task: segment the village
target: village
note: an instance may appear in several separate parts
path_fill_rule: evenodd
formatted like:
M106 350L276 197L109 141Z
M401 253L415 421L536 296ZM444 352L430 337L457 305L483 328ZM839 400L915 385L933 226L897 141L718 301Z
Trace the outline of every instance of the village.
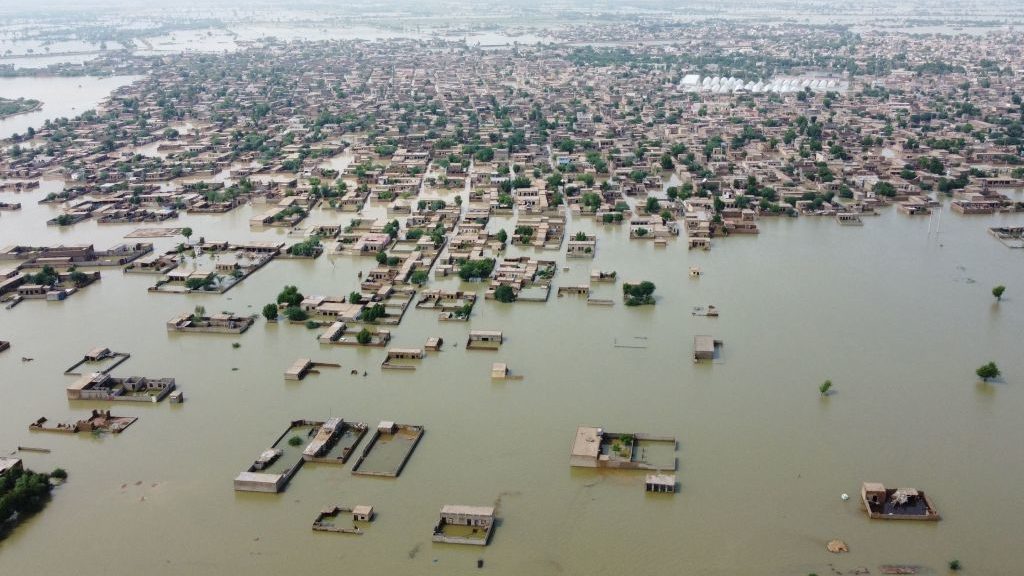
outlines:
M34 226L48 234L113 229L124 242L46 244L6 236L0 251L0 301L4 314L33 314L36 306L89 306L88 296L110 284L129 285L132 300L173 304L175 313L132 328L137 339L166 337L169 349L202 344L238 350L260 330L310 345L275 368L272 379L296 395L312 386L372 378L411 384L428 367L484 356L489 367L473 375L497 391L531 381L530 369L514 353L535 334L503 315L534 307L627 311L642 319L716 272L716 247L761 234L768 219L821 220L833 233L870 234L875 215L894 213L903 220L962 217L1024 213L1024 108L1018 68L1020 32L995 32L979 45L962 36L936 38L805 26L739 27L727 49L715 41L726 31L717 23L668 40L636 23L653 42L600 49L563 42L487 49L440 39L294 42L266 38L217 56L188 52L160 58L120 55L117 65L150 73L116 91L96 109L7 139L0 148L0 186L24 201L0 203L4 221L23 218L28 208L49 211ZM244 439L253 453L226 455L239 469L231 484L236 493L284 493L303 467L344 471L345 493L306 503L314 531L372 536L377 525L404 521L389 502L367 502L355 487L384 478L396 490L415 481L400 476L428 438L425 426L345 405L346 417L289 413L275 420L275 436ZM122 366L136 357L97 344L63 372L65 401L75 412L63 423L33 414L28 431L99 436L135 431L165 399L172 419L191 409L174 374L126 375ZM607 432L603 427L566 422L571 480L580 486L599 474L624 493L630 484L659 507L693 496L684 477L687 439L655 432ZM497 529L510 502L419 502L440 514L422 533L436 544L491 545L522 525ZM702 371L722 370L741 356L716 304L705 301L691 311L683 359ZM865 519L940 520L933 497L915 488L889 488L871 478L852 478ZM648 251L653 266L676 266L686 279L671 287L642 276L621 277L601 252L624 242ZM339 262L357 271L323 289L298 282L273 287L276 299L265 301L267 280L296 265L332 275ZM608 353L629 354L651 346L647 338L609 325ZM977 228L994 246L1021 247L1021 227ZM0 333L0 353L21 347L22 334ZM425 336L409 320L437 322ZM22 465L3 458L0 477ZM681 263L694 250L703 265ZM647 426L641 414L630 425Z

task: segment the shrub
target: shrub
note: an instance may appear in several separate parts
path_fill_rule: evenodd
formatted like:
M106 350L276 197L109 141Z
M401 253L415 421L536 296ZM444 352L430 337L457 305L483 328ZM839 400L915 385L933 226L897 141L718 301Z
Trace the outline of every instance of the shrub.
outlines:
M293 436L288 440L288 444L293 447L300 446L303 442L302 438L298 436Z
M308 314L303 310L297 306L289 306L285 311L284 316L290 321L295 322L299 322L304 321L308 319Z

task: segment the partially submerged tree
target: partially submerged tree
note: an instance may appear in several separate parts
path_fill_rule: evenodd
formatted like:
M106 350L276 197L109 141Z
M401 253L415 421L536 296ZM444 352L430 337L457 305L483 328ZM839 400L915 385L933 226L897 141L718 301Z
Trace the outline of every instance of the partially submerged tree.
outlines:
M508 303L515 301L516 297L515 291L511 286L504 284L498 286L495 290L494 296L499 302Z
M281 291L277 297L277 303L296 307L301 303L304 297L298 290L296 286L288 285Z
M1000 375L1000 370L994 362L990 362L981 366L976 370L976 374L984 381L987 381L991 379L996 378Z
M1001 298L1006 288L1002 285L998 285L993 288L992 291L993 296L998 300L996 301L1001 301Z
M819 391L822 396L828 396L832 387L832 381L827 379L819 386Z

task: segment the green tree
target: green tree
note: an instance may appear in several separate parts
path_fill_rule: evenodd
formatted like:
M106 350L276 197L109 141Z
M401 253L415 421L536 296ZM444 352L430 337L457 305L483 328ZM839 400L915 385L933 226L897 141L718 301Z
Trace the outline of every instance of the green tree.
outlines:
M657 199L652 196L647 196L647 202L644 207L647 208L647 214L653 214L657 213L657 209L660 204L658 204Z
M26 282L45 286L55 286L60 280L58 274L52 266L45 265L39 273L27 275Z
M1000 370L994 362L990 362L981 366L976 370L976 374L984 381L987 381L991 379L996 378L1001 374Z
M999 285L992 289L992 293L995 298L1000 302L1002 296L1005 291L1005 286Z
M285 309L285 315L288 320L294 322L301 322L307 320L309 316L306 312L296 305L291 305Z
M357 291L352 291L348 297L348 302L354 304L361 302L363 296Z
M385 308L382 304L378 303L370 307L363 310L360 316L360 319L365 322L373 323L387 314Z
M296 286L290 285L286 285L277 297L277 304L284 304L290 307L298 307L301 303L304 297L298 290Z
M371 342L372 338L372 333L365 327L360 330L356 337L357 341L360 345L367 345Z
M287 250L288 254L301 257L314 257L320 249L321 244L319 235L314 235L306 240L290 246Z
M827 379L819 387L819 391L822 396L827 396L832 388L832 381Z
M459 275L462 280L467 281L474 279L481 279L489 277L495 265L495 260L491 258L476 260L465 260L460 266L459 271Z
M187 241L193 234L193 230L189 227L184 227L181 232L182 236L186 238Z
M643 281L637 284L623 283L623 291L625 299L626 306L652 305L655 303L653 295L656 287L651 281Z
M513 302L516 298L515 291L510 285L502 284L495 289L494 298L500 302L507 303Z
M198 290L205 290L215 283L216 278L216 274L212 272L203 278L188 278L185 283L185 287L189 290L197 291Z
M411 274L410 279L410 283L420 286L424 285L428 281L429 277L428 272L424 270L416 270Z
M75 287L81 287L87 284L90 278L87 274L77 270L74 270L69 273L69 279Z
M262 311L262 315L269 321L273 321L277 319L278 315L278 306L273 303L268 303L263 307Z

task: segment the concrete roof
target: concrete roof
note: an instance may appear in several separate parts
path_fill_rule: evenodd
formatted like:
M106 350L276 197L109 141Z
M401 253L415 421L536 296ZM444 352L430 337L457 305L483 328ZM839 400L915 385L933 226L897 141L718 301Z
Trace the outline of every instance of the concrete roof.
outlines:
M601 438L603 434L603 429L596 427L592 427L582 426L577 428L576 435L572 446L571 455L584 457L597 458L600 450Z
M486 506L451 505L450 505L444 505L441 509L441 515L461 515L484 516L494 516L494 507Z
M101 373L96 372L94 373L88 373L84 374L66 388L68 390L82 390L87 388L91 384L99 379L98 377L103 376Z
M10 470L17 468L21 463L21 459L15 458L4 457L0 457L0 476Z
M707 335L699 335L694 337L694 348L696 352L705 352L714 353L714 337Z

